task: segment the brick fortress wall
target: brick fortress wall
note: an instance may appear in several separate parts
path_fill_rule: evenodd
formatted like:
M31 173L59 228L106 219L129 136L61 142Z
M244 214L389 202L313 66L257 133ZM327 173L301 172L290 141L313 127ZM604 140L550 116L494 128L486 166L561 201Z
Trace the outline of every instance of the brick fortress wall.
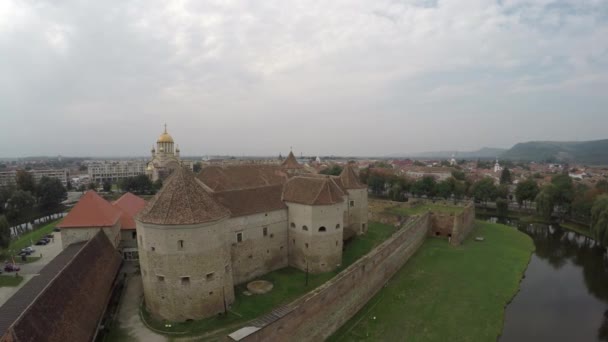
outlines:
M323 340L331 335L360 310L408 260L422 244L427 236L430 223L430 213L411 220L388 240L383 243L327 283L290 305L295 309L283 317L248 336L243 341L292 340L303 341L316 341Z

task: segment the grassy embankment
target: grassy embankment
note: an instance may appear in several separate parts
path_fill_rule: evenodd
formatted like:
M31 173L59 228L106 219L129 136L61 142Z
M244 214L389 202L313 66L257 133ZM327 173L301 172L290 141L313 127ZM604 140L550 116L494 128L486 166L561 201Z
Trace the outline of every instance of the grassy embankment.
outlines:
M503 328L504 308L517 292L522 277L534 248L533 242L527 235L507 226L477 221L475 230L461 247L450 247L444 239L429 238L411 259L369 303L330 339L335 341L495 341ZM474 236L485 236L485 242L474 242Z
M35 243L40 239L48 234L52 233L55 226L59 223L61 219L58 219L47 224L42 227L36 229L27 233L12 241L11 242L8 249L0 251L0 254L3 259L7 259L10 255L10 251L16 254L22 249ZM35 254L29 257L27 263L32 262L37 260L41 257L35 255L38 253L33 253ZM22 263L20 257L15 257L15 261L18 263ZM32 247L36 250L36 245Z
M168 333L181 333L185 335L198 335L224 328L231 328L242 323L253 319L271 311L275 307L286 304L321 285L330 279L392 235L397 230L394 226L370 222L368 233L364 235L356 237L345 246L342 265L335 271L327 273L308 276L308 286L306 286L306 273L293 268L286 268L269 273L259 278L272 282L274 286L273 290L266 294L246 296L242 293L246 290L246 284L235 287L235 301L226 316L218 316L196 321L175 323L169 323L172 327L166 327L167 322L156 321L142 307L142 314L146 322L154 329Z
M437 213L454 214L458 214L462 212L465 208L458 206L452 206L437 204L428 203L411 207L404 207L400 206L394 207L389 209L389 212L400 215L413 216L422 214L428 211L431 211Z

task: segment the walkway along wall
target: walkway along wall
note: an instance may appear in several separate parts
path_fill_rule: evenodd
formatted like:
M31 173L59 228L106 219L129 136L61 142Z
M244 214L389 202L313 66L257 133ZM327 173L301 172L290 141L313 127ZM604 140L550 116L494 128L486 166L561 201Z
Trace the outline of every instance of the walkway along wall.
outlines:
M430 214L428 213L411 220L388 240L383 243L328 282L291 305L293 311L246 337L242 341L319 341L326 339L357 313L411 257L423 243L427 235L430 224Z

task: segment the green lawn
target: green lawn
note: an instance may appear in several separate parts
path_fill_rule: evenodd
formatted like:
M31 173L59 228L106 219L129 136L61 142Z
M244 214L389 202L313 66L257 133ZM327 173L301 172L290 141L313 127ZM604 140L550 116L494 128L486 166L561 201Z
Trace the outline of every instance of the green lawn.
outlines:
M219 316L197 321L176 323L171 323L171 328L165 327L165 322L154 321L144 308L142 312L147 323L157 330L175 333L184 332L188 335L197 335L226 327L230 327L257 317L271 311L276 306L286 304L296 299L300 296L323 284L392 235L396 229L392 226L374 222L370 222L367 234L353 238L345 247L342 265L335 271L323 274L309 275L308 279L309 283L306 287L306 273L291 267L269 273L259 278L273 283L274 287L272 291L266 294L246 296L242 293L246 290L246 283L235 288L235 301L227 316Z
M477 221L475 230L462 246L452 247L443 239L429 238L412 258L365 307L329 339L334 341L496 341L503 328L504 308L518 291L520 281L534 249L533 241L526 235L508 226ZM475 236L485 236L485 242L472 241Z
M50 222L44 226L33 231L28 232L17 239L12 241L9 247L9 250L13 250L16 253L22 249L32 244L33 241L34 245L39 239L48 234L52 233L55 226L59 223L61 219ZM57 232L53 234L58 234ZM3 255L5 252L3 250Z
M435 204L429 203L427 204L419 205L412 207L395 207L388 210L392 213L400 215L410 216L419 215L424 213L428 211L432 211L436 213L440 213L455 214L461 213L464 209L463 207L455 206L450 206L439 204Z
M8 275L0 275L0 287L13 287L17 286L23 281L23 277L22 276Z

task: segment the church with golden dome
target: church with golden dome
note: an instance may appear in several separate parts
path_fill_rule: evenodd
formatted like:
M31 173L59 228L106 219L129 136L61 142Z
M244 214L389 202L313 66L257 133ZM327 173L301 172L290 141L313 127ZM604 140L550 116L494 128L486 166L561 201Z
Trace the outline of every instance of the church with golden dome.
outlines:
M153 147L151 151L151 160L147 163L146 173L149 178L153 181L166 178L173 170L181 165L192 168L192 163L184 163L180 158L180 151L179 146L176 146L172 137L167 131L167 126L165 123L164 132L158 137L156 144L156 148Z

